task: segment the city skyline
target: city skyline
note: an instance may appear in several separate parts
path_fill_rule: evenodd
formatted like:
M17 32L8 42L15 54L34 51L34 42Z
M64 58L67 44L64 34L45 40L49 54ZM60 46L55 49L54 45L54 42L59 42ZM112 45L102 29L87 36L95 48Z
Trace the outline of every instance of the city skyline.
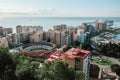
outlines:
M19 16L17 17L26 16L32 16L49 17L120 17L120 8L119 10L120 6L120 0L91 0L93 1L87 0L76 0L78 1L71 0L67 1L69 0L50 0L52 1L44 0L0 0L0 17L8 17L12 16L10 17Z

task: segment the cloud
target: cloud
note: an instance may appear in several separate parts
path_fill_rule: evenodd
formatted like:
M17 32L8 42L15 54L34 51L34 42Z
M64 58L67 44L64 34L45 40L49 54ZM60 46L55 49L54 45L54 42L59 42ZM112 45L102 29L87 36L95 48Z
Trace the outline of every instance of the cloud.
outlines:
M30 10L22 9L24 10L20 9L22 10L12 9L0 9L0 15L4 16L2 15L7 16L7 15L12 16L50 16L55 14L56 10L53 8L42 8L37 10L32 9Z
M53 8L42 8L36 11L34 11L34 14L44 16L50 16L55 14L56 12L57 11Z

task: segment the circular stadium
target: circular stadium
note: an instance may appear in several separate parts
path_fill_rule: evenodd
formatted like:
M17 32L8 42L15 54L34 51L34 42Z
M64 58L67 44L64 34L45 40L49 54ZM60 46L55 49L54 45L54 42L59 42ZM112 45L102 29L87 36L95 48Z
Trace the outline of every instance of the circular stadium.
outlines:
M47 57L52 53L56 51L56 45L52 43L46 42L37 42L35 43L31 43L22 45L20 48L20 53L21 51L24 55L38 57L42 57L46 58Z

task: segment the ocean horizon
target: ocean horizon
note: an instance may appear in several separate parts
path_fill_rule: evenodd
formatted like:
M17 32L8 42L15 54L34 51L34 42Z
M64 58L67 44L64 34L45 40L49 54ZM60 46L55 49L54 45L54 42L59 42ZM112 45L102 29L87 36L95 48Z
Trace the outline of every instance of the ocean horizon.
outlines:
M120 27L120 17L7 17L3 18L0 18L0 26L5 27L13 28L13 33L17 32L16 31L16 26L19 25L27 26L32 25L32 26L37 25L43 26L43 30L46 31L50 30L48 29L53 29L53 26L56 25L65 24L69 26L78 26L85 22L93 22L97 20L113 20L114 22L113 28L114 27Z

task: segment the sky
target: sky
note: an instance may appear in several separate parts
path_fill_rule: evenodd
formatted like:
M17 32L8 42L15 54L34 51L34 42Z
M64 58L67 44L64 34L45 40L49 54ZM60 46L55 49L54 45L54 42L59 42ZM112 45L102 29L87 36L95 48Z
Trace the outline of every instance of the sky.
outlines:
M120 17L120 0L0 0L0 17L21 16L19 17L24 16L32 16L49 17Z

